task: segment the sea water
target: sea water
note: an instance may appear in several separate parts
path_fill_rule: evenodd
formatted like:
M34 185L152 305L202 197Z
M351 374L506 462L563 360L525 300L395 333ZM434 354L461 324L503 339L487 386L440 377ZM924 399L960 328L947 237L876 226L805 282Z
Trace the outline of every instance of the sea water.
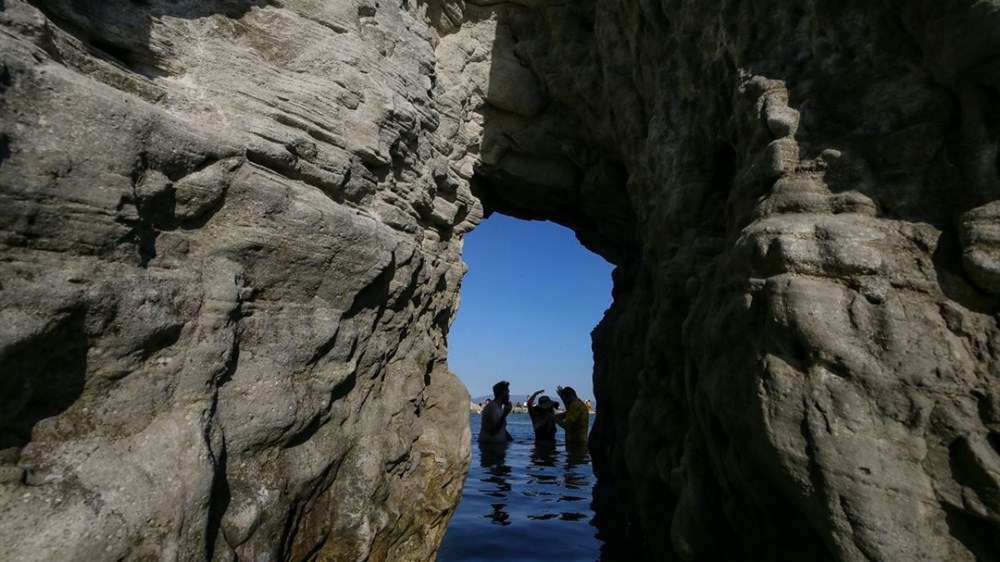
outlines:
M514 440L506 444L479 444L476 440L480 425L480 415L472 414L470 420L472 435L472 461L460 503L446 532L436 562L575 562L599 560L601 544L591 523L594 518L591 502L595 481L586 447L566 447L562 430L558 431L556 443L535 444L530 418L525 414L508 415L507 427Z

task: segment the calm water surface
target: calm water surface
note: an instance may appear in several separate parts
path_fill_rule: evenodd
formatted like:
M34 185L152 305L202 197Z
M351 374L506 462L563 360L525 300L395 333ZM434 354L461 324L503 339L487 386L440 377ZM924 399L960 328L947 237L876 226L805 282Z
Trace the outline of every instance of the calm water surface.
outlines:
M585 447L567 449L560 428L555 444L535 444L529 417L525 414L510 414L507 426L515 441L500 445L476 443L481 416L472 413L470 420L472 435L472 462L461 501L444 537L436 562L535 562L575 562L600 560L601 542L595 537L596 529L591 524L594 514L590 506L595 481Z

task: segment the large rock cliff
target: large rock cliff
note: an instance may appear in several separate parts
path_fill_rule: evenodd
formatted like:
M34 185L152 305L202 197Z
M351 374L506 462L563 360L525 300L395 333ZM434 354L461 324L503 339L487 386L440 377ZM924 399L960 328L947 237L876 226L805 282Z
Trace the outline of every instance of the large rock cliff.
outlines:
M371 2L221 0L89 2L83 1L0 2L0 246L0 366L0 540L3 560L235 560L431 560L462 488L469 457L468 394L446 365L445 339L462 274L461 237L482 215L466 181L473 171L465 117L443 82L468 83L436 63L437 32L420 10Z
M1000 555L1000 236L1000 1L900 1L820 3L641 1L598 0L578 3L523 2L496 7L496 46L511 54L494 53L497 101L488 108L481 164L474 189L489 210L549 218L576 228L583 243L616 263L614 305L595 332L595 389L600 411L590 443L600 481L597 498L610 558L670 560L993 560ZM504 70L515 56L530 81ZM524 83L521 97L510 96L511 83Z
M460 489L468 454L465 394L445 365L445 341L462 271L461 238L487 211L557 221L574 229L585 246L616 263L614 303L594 335L597 419L590 443L599 479L595 497L607 560L991 560L1000 549L1000 156L1000 0L846 1L835 6L744 1L620 0L384 3L367 0L6 1L0 3L0 195L2 332L0 336L0 538L13 559L250 559L417 560L431 558Z

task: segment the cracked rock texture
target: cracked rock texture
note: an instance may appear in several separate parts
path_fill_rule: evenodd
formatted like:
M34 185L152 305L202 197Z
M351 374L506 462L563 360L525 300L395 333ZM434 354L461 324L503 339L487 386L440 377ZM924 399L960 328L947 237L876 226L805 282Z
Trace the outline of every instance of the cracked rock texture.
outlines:
M359 2L224 0L146 1L0 1L0 556L4 560L431 560L460 494L469 457L468 393L446 366L445 340L462 273L461 234L480 220L481 207L468 190L476 138L460 106L471 94L455 97L444 84L461 82L465 64L438 64L440 8Z
M487 210L549 219L571 226L585 245L616 263L614 303L595 333L595 387L599 413L590 443L600 484L595 492L608 559L679 560L997 560L1000 555L1000 189L1000 1L850 1L833 4L751 1L587 0L580 2L520 2L487 8L497 21L496 46L507 50L490 83L481 166L473 187Z
M19 1L0 1L0 302L0 536L5 555L18 559L430 560L461 488L469 452L465 393L445 364L445 337L457 300L462 236L489 211L555 221L575 229L582 244L616 264L614 303L594 333L597 418L591 440L604 560L996 560L1000 544L1000 0L850 0L833 4L713 0L537 0L456 2L275 0Z

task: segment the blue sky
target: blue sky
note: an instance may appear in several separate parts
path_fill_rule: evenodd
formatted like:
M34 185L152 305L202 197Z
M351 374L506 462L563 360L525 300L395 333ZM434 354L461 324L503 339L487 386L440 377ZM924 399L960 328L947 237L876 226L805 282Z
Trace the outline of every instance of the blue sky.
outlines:
M581 398L593 398L592 383L593 363L590 334L611 302L611 264L582 247L571 230L550 222L524 221L495 213L465 237L463 259L470 267L463 280L459 310L449 333L449 366L465 384L473 397L492 394L492 385L499 380L511 381L511 394L528 394L543 387L554 399L556 385L574 386Z

